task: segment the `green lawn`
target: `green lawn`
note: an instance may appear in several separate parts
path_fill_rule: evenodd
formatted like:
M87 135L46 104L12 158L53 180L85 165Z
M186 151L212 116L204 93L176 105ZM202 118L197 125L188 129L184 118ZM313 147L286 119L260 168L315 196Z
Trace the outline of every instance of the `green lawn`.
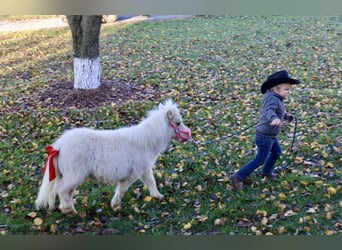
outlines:
M45 107L39 103L32 103L30 96L43 93L49 86L73 78L71 36L68 28L21 32L1 33L0 78L1 82L0 99L0 235L31 234L86 234L209 235L213 234L236 235L254 234L325 235L340 234L342 229L341 172L342 159L341 98L341 41L340 17L217 17L213 16L179 20L103 26L100 41L103 79L137 83L141 88L154 87L161 91L160 98L147 102L128 101L113 105L82 109L71 107L67 110ZM35 211L33 205L42 176L46 145L50 144L67 128L86 126L101 129L114 129L142 119L148 110L168 98L174 99L182 110L184 122L192 129L194 140L205 142L240 130L255 122L262 97L258 88L267 76L279 69L285 69L304 83L295 88L287 104L287 111L298 117L298 131L293 154L288 158L285 172L278 181L261 182L258 171L248 179L244 191L235 191L227 177L252 158L255 152L253 128L239 135L217 143L199 146L189 143L179 144L171 143L169 151L159 157L155 167L155 174L159 189L167 197L162 201L150 199L148 191L140 182L134 184L124 198L121 211L113 211L109 204L115 188L91 181L86 182L78 189L79 193L75 198L78 216L65 216L57 211ZM279 138L283 146L285 160L291 141L294 124L288 124Z

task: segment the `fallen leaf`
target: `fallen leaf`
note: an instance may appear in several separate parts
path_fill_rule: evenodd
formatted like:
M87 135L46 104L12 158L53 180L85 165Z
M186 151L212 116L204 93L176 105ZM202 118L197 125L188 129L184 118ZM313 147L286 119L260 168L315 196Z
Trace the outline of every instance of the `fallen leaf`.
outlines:
M9 196L8 192L6 191L2 191L0 195L2 198L5 198Z
M281 200L285 200L286 199L286 195L284 193L280 193L278 196Z
M191 223L186 223L183 227L184 230L187 230L191 228L192 227Z
M262 226L263 225L267 225L268 221L269 220L265 217L263 217L261 221Z
M35 218L37 215L37 213L35 212L30 212L27 216L31 218Z
M144 198L144 202L149 202L153 199L152 198L151 196L147 196Z
M55 224L51 224L50 227L50 231L51 233L55 233L57 230L58 226Z
M337 191L336 190L336 189L332 187L328 187L327 190L327 192L331 195L335 195Z
M201 215L196 217L198 221L203 222L207 221L208 220L208 216L204 215Z
M325 233L325 235L329 235L329 236L334 234L334 231L330 230L326 230Z
M306 210L306 213L316 213L316 210L313 208L308 208L310 209Z
M263 210L257 210L256 215L263 216L263 217L267 216L267 211Z
M285 212L284 215L286 217L292 216L296 214L293 210L289 210Z
M33 222L35 224L33 225L40 226L41 226L43 222L43 219L39 218L38 216L37 218L35 218Z

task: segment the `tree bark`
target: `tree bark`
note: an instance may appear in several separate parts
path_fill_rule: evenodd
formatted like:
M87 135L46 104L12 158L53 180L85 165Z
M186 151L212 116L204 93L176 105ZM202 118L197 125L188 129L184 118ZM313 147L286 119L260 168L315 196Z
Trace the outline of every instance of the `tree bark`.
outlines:
M98 88L101 84L101 70L99 50L99 38L101 26L101 15L74 15L70 16L67 16L69 26L70 26L72 34L74 57L74 88L81 89L91 89Z

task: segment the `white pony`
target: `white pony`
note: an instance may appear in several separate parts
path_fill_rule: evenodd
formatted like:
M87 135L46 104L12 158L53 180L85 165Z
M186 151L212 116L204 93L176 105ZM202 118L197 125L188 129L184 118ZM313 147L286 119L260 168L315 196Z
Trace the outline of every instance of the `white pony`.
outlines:
M152 169L160 153L164 151L171 140L186 141L191 138L191 130L184 125L178 106L169 99L163 104L159 104L159 108L149 111L147 118L135 126L121 128L114 130L96 130L85 128L77 128L67 131L51 146L46 147L49 154L44 169L45 173L42 182L35 204L37 209L48 206L50 210L55 209L55 198L58 193L60 203L59 208L62 213L77 213L73 200L74 190L90 176L107 184L117 185L115 193L111 201L111 207L120 206L121 200L132 183L139 179L146 185L152 197L161 199L165 197L158 191Z

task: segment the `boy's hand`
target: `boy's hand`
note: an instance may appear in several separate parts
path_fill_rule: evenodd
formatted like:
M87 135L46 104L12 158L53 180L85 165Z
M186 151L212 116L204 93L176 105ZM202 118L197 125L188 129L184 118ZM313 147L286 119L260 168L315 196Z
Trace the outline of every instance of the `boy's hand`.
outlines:
M270 124L270 125L275 126L280 126L282 123L280 119L278 118L274 119Z

